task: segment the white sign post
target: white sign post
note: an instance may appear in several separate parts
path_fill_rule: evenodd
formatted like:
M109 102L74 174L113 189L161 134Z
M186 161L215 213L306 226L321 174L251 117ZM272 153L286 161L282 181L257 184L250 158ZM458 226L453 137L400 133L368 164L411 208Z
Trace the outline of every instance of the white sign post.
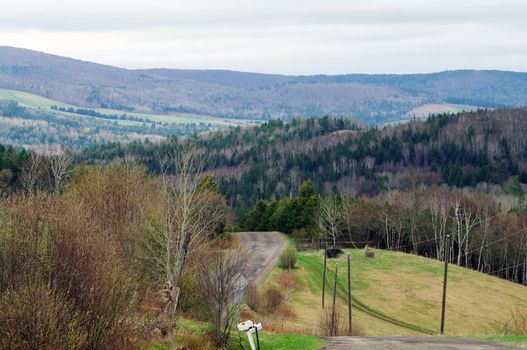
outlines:
M256 333L258 342L258 350L260 349L259 345L258 334L258 333L262 328L261 322L255 325L254 324L253 320L249 320L244 322L237 325L239 331L246 332L250 345L252 350L257 350L254 343L252 336L253 333Z

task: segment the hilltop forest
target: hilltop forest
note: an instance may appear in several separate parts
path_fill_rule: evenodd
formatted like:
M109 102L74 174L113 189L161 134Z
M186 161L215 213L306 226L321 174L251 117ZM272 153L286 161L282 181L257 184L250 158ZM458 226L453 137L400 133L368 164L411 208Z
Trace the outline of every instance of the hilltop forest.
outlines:
M299 239L335 243L340 240L367 242L389 249L400 249L442 259L445 249L445 234L452 234L451 249L452 262L520 282L526 282L525 254L527 218L525 214L524 190L527 183L527 142L524 134L527 129L527 109L502 109L437 115L422 121L413 121L407 124L381 128L365 128L351 120L339 118L297 119L290 122L272 121L250 129L232 128L226 131L194 136L186 140L168 139L160 144L135 142L128 145L110 144L88 149L79 155L79 162L107 162L117 158L128 156L144 164L154 173L162 172L157 157L175 148L191 147L201 155L205 170L214 175L228 203L238 210L240 230L278 230L293 234Z
M96 163L107 162L127 156L145 165L154 173L160 174L159 157L178 148L191 147L199 153L206 171L214 175L222 192L232 207L246 208L258 200L276 199L297 194L303 181L312 180L317 192L323 194L340 193L354 196L379 194L391 189L406 189L416 181L425 186L444 185L461 188L468 187L489 191L509 183L527 183L527 142L524 134L527 129L527 109L502 109L440 115L398 126L379 128L364 128L349 119L324 117L316 119L296 119L290 122L272 121L253 128L237 128L199 135L184 139L170 138L160 143L134 142L127 145L110 143L86 149L78 155L78 162Z

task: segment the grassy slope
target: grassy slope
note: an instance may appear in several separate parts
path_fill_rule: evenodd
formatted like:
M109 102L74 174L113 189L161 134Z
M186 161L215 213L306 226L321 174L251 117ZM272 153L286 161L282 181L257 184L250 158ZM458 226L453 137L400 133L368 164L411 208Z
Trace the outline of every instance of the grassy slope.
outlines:
M249 121L217 118L206 116L201 116L190 114L164 115L159 115L125 112L117 110L109 109L94 108L97 112L104 114L115 114L119 115L126 113L127 115L149 119L156 122L179 123L183 124L192 123L209 123L227 125L242 125L247 123ZM51 106L53 105L66 108L71 107L76 108L78 107L56 101L40 96L24 92L14 90L0 89L0 99L12 100L16 101L21 105L28 108L41 109L52 111ZM123 120L119 120L117 123L134 125L138 124L142 126L142 122ZM53 111L54 113L69 114L63 112Z
M375 259L364 259L362 250L348 250L352 255L352 281L355 307L354 319L365 335L413 335L421 333L411 329L413 325L434 331L438 330L439 323L442 285L442 266L440 262L408 254L384 251L377 251ZM516 307L527 308L527 288L470 270L450 265L449 276L449 285L447 297L446 335L495 334L495 325L508 318L511 311ZM322 252L299 253L299 268L294 271L292 277L299 282L299 287L293 294L289 304L295 312L296 317L279 321L293 331L316 334L318 321L320 317ZM346 295L346 257L342 256L338 261L339 267L339 309L345 314L346 308L344 301ZM360 305L373 313L380 317L375 317L358 309ZM277 280L286 272L275 271L273 279ZM328 266L334 271L335 261L330 259ZM411 327L403 327L396 325L399 321ZM331 299L327 294L326 305L330 305ZM383 321L384 316L391 322Z

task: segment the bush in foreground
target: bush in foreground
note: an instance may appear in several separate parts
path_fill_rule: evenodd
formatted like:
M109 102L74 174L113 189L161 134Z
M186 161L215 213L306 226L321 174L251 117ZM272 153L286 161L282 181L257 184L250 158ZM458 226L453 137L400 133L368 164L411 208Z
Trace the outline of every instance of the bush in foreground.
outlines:
M296 260L297 262L296 254L296 250L291 248L287 248L282 254L279 259L279 266L284 269L294 269L296 266Z

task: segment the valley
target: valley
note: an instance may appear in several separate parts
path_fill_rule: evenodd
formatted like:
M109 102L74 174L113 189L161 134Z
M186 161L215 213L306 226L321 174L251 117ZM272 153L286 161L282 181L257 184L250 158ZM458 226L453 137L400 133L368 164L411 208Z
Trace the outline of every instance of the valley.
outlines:
M417 2L396 8L386 2L330 4L318 8L308 1L288 8L287 1L266 12L273 4L226 3L213 10L208 6L185 13L199 2L176 6L169 2L137 8L140 2L128 2L118 10L124 17L105 16L113 2L79 16L63 17L69 5L54 8L43 29L44 9L33 3L36 16L26 28L14 3L0 13L0 23L5 30L15 23L25 30L8 32L2 38L36 40L65 54L82 41L72 57L122 57L115 66L10 46L0 46L0 349L15 350L246 350L362 350L478 350L527 348L527 72L513 61L522 62L523 18L498 25L500 13L517 6L471 6L475 17L443 16L443 3L412 19ZM483 38L481 18L490 18L501 32ZM131 37L149 41L126 48ZM491 50L486 46L502 34L502 41ZM248 68L261 62L262 73L253 73ZM219 23L216 17L227 8L231 13ZM460 55L479 43L479 48L460 60ZM258 14L247 20L246 6ZM160 59L170 67L193 68L156 68ZM292 60L288 69L273 70ZM80 40L103 35L106 40ZM260 25L268 29L255 36ZM277 38L259 41L271 33ZM360 40L369 48L360 52ZM283 20L295 13L296 21ZM404 50L390 57L386 52ZM347 24L352 17L361 23Z

